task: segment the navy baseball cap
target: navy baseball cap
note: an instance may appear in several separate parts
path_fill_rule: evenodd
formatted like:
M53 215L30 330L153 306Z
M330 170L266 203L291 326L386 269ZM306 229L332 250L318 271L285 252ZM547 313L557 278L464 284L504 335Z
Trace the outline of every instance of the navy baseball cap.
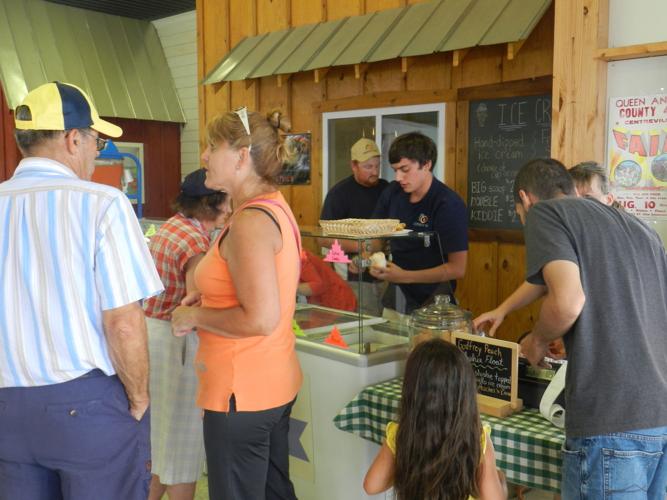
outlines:
M181 192L187 196L192 197L200 197L217 194L222 192L210 189L205 186L206 172L204 169L198 169L185 177L181 186Z

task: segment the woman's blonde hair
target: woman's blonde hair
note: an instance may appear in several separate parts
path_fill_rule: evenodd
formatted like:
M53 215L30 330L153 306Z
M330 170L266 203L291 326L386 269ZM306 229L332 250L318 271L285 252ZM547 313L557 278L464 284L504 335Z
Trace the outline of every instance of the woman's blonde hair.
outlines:
M285 163L289 162L295 154L286 144L280 131L283 127L278 121L278 127L271 121L271 115L276 114L274 109L266 117L257 112L247 112L250 134L249 136L240 117L236 112L228 112L214 117L208 124L206 130L206 139L209 144L214 145L224 142L232 148L237 150L243 147L250 147L250 153L256 174L265 181L274 184Z

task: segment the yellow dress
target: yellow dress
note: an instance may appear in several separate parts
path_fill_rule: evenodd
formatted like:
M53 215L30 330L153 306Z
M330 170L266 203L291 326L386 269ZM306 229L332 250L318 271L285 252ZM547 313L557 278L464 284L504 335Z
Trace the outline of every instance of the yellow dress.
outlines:
M386 442L391 451L395 455L396 453L396 437L398 429L398 424L395 422L389 422L386 427ZM483 457L485 453L487 440L487 434L490 440L491 427L487 424L483 424L483 431L480 436L481 452L480 462ZM476 500L471 495L468 500Z

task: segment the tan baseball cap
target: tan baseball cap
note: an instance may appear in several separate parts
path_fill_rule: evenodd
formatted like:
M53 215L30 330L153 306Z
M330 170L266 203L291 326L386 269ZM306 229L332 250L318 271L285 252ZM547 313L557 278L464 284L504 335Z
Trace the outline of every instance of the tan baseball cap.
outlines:
M354 161L363 162L371 158L381 155L380 151L377 145L373 140L366 138L361 138L352 146L351 151L351 160Z

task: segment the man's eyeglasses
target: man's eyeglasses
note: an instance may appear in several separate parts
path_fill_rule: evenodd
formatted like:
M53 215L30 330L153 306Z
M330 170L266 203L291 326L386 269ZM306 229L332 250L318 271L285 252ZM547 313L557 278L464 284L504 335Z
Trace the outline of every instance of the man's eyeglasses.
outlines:
M251 142L251 134L246 106L238 108L233 111L239 118L243 125L246 132L250 138ZM252 144L250 141L248 148L250 152Z
M107 144L108 140L99 137L96 137L92 134L84 130L80 129L79 128L79 132L84 135L94 138L96 141L96 147L97 151L101 151L104 150Z

